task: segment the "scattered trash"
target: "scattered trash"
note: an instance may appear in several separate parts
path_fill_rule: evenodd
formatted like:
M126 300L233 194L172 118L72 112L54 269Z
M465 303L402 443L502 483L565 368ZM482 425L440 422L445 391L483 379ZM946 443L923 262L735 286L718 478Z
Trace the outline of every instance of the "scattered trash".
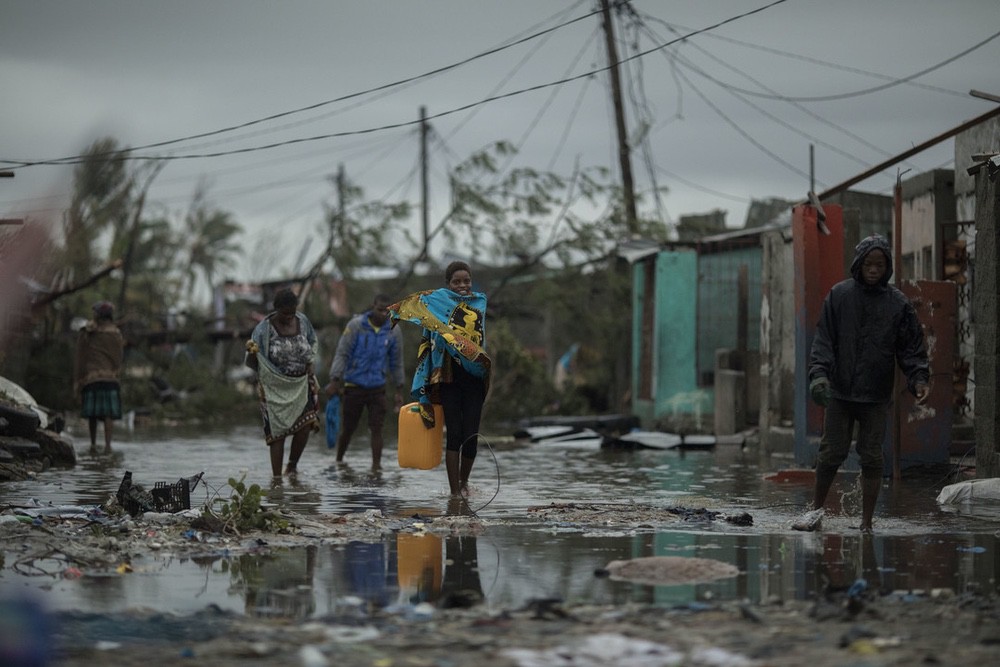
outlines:
M304 667L326 667L330 663L318 647L310 645L307 645L300 648L299 653L300 664Z
M705 582L737 576L740 570L731 564L711 559L691 557L659 556L611 561L604 570L597 571L598 576L608 576L613 580L628 581L652 585L672 585Z
M724 516L724 520L728 523L734 525L747 527L753 525L753 516L746 512L733 515L728 515Z
M805 513L791 524L792 530L805 531L815 531L821 528L822 519L824 515L824 510L820 508Z
M697 647L688 654L667 645L647 640L629 637L615 633L600 633L586 638L572 646L559 646L544 650L517 648L504 650L503 654L514 661L520 667L549 667L553 665L572 665L582 667L596 667L604 665L615 665L619 667L659 667L665 665L695 664L716 667L749 667L757 663L745 656L717 647Z
M849 629L840 639L840 647L845 648L854 644L860 640L869 640L878 636L876 632L864 626L858 625L852 625Z
M503 654L514 661L520 667L549 667L553 665L577 665L585 667L596 667L600 665L615 665L619 667L657 667L661 665L684 664L685 655L670 646L646 640L626 637L620 634L603 633L587 637L573 646L558 646L551 649L541 650L517 648L504 650Z
M848 597L858 597L868 589L868 582L862 578L858 578L847 591Z
M357 643L367 641L373 641L379 638L380 634L379 630L371 626L323 625L323 633L328 640L339 643Z

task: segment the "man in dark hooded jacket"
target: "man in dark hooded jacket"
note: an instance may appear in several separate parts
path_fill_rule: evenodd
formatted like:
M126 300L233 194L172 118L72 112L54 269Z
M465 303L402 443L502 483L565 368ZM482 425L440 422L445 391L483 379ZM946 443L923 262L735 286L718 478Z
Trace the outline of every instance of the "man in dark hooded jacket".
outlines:
M850 278L835 285L825 298L812 347L809 370L810 393L814 401L825 408L824 427L817 458L814 506L811 519L793 524L793 529L815 529L837 471L848 455L855 423L858 424L857 448L862 472L862 530L870 533L883 470L882 442L885 436L888 409L892 396L896 362L905 376L909 391L922 403L929 393L928 359L922 329L913 306L897 288L888 284L893 272L890 247L885 237L874 235L862 240L856 247Z

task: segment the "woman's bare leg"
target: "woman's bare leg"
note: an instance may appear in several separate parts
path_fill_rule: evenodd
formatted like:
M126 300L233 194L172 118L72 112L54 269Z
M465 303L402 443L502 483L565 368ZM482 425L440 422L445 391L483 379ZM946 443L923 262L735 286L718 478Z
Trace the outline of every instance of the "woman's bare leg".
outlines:
M293 475L297 473L297 464L304 450L309 438L310 432L309 428L306 427L301 429L293 435L290 449L289 460L285 472L286 475ZM280 468L280 459L279 461L279 470Z
M284 446L285 438L282 438L271 443L269 446L270 461L272 470L272 476L279 479L281 476L284 453Z
M113 426L114 420L107 416L104 420L105 451L110 453L113 431Z

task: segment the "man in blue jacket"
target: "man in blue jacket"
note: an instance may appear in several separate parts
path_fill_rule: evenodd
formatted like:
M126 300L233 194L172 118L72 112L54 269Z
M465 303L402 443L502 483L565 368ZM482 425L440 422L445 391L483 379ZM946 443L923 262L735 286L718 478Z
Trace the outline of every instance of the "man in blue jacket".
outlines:
M402 405L402 388L404 381L402 354L402 332L393 327L388 317L388 307L392 302L386 294L378 294L374 297L371 309L352 318L348 323L338 343L329 374L330 383L326 387L328 396L341 395L343 414L341 428L337 443L336 461L342 461L363 411L367 410L372 452L373 469L380 468L383 443L383 425L386 413L385 385L388 377L392 380L395 390L395 408L397 412Z
M895 367L899 366L905 377L908 389L922 404L929 394L929 364L923 333L914 308L901 291L888 284L893 272L890 245L884 237L874 234L857 244L851 270L852 277L835 285L825 299L812 346L809 369L810 393L813 400L825 408L824 426L817 459L813 511L791 526L799 530L814 530L837 471L848 455L856 423L858 427L856 448L860 459L862 486L862 506L861 531L871 532L873 515L880 488L883 469L882 443L885 437L887 416L893 390Z

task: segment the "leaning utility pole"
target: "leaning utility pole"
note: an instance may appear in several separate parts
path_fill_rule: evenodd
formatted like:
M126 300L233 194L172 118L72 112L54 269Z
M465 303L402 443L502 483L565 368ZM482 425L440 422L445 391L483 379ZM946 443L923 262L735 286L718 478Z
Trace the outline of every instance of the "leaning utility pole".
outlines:
M619 72L619 63L615 43L611 10L609 0L601 0L602 11L617 132L619 161L621 169L625 223L628 235L633 236L639 231L631 166L631 153L628 139ZM609 404L616 410L626 409L625 404L631 394L631 364L632 354L631 335L626 325L611 358L613 365L612 380L608 389ZM630 267L623 259L619 258L612 262L611 272L614 278L609 282L614 286L614 300L623 299L622 303L628 303ZM623 322L631 322L631 317L624 317Z
M421 168L422 214L423 248L420 259L427 260L429 253L429 196L428 173L428 155L427 148L428 128L426 110L426 106L420 106Z
M622 176L623 193L627 228L631 234L638 231L633 181L631 166L630 149L628 140L618 65L619 63L614 38L612 19L609 0L601 0L603 19L603 24L609 61L609 68L615 114L619 152L619 159Z

